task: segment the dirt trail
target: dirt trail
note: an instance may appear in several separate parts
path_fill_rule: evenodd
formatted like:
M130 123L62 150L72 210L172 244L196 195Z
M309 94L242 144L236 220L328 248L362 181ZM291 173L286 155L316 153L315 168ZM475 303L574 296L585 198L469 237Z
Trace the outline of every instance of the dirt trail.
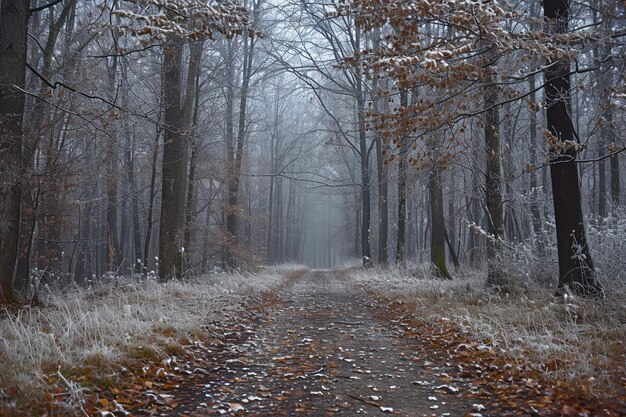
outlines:
M207 361L181 366L190 375L186 384L164 384L147 395L154 396L152 406L133 410L134 415L155 415L202 416L210 415L287 416L369 415L374 416L465 416L477 407L454 393L456 388L441 383L432 366L424 367L426 361L417 356L400 337L401 331L376 319L370 311L371 303L353 293L347 285L339 279L336 271L309 271L281 294L284 301L271 308L263 318L256 316L256 324L240 326L227 347L219 344L196 347L196 357L205 357ZM163 413L163 406L169 410Z
M333 414L352 415L356 414L418 416L444 415L461 416L471 409L470 405L450 396L443 396L431 389L438 384L434 376L422 374L422 363L399 337L402 331L389 329L388 325L375 319L369 310L370 302L357 296L339 279L335 271L312 271L297 282L290 290L291 303L274 311L270 316L272 325L261 334L260 341L271 354L275 363L277 357L284 356L287 361L279 367L300 369L306 375L297 377L289 388L293 391L303 391L295 405L304 410L303 414L312 416Z

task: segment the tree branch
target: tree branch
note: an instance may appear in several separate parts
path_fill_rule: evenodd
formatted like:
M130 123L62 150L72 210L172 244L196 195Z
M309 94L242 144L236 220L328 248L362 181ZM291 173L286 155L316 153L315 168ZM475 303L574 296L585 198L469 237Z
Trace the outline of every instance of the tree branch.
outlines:
M29 14L31 14L50 8L62 2L64 0L54 0L49 3L39 7L33 8L29 10Z
M121 111L127 112L126 110L112 102L106 99L99 96L95 96L87 94L76 89L63 83L58 81L53 83L47 79L41 74L32 66L27 62L26 67L32 72L45 84L52 89L55 90L60 86L65 88L75 93L83 96L87 98L101 101L108 105Z

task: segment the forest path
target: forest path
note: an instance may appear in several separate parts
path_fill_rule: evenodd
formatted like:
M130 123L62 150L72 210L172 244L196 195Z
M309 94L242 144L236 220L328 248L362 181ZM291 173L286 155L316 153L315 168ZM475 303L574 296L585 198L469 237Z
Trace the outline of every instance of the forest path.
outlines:
M277 377L282 376L283 389L291 399L287 408L288 415L307 415L312 416L365 414L375 416L379 415L424 416L464 415L472 407L451 396L443 397L432 390L436 377L423 372L422 362L401 338L402 330L395 329L371 315L372 302L358 296L339 277L336 270L315 270L306 274L293 285L285 296L287 303L274 309L270 315L270 326L262 331L259 338L265 358L275 365L270 368ZM289 378L283 378L288 373L293 375Z
M237 332L226 334L226 341L196 346L196 363L178 364L177 368L190 375L183 384L178 379L160 384L147 394L152 401L133 411L132 415L165 415L188 416L227 415L269 416L387 415L408 416L464 416L472 413L472 403L456 394L456 388L444 384L440 379L443 370L417 354L402 337L403 329L375 318L372 312L373 302L359 296L332 270L311 270L285 288L280 300L261 313L254 313L239 325Z

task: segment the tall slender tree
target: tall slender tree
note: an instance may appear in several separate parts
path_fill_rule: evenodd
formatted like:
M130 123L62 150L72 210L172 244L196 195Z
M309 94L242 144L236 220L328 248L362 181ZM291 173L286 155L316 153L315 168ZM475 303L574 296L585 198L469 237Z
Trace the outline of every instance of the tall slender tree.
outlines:
M431 242L430 247L431 251L430 255L432 264L436 275L446 279L452 279L446 265L445 238L446 234L444 212L443 191L441 181L441 169L439 166L439 161L435 161L433 166L428 176L428 184L430 205L431 223Z
M554 59L545 70L546 117L550 136L550 168L556 228L559 271L558 292L568 291L585 296L602 296L602 288L597 279L586 236L581 199L581 189L576 159L579 147L574 134L574 128L571 116L570 75L570 60L564 52L559 59ZM544 0L544 13L549 35L553 36L556 43L559 36L567 33L570 16L570 0Z
M248 133L248 103L252 78L254 74L254 63L257 38L255 28L260 18L264 0L254 0L252 4L253 21L251 27L244 27L242 39L242 52L243 56L237 127L236 137L234 131L234 103L235 43L229 40L228 49L229 70L227 93L227 142L228 194L226 216L226 263L231 268L235 268L238 262L236 254L239 241L240 196L241 174L245 143Z
M169 42L163 46L163 96L164 120L163 172L161 202L161 216L159 242L160 274L160 280L165 281L175 277L181 277L182 271L182 248L184 228L185 201L188 143L187 138L181 135L182 116L181 97L182 68L182 59L183 53L181 41L178 37L170 37Z
M484 132L486 156L486 208L488 231L490 235L487 241L488 285L497 287L503 285L503 275L498 258L499 250L504 233L501 185L501 172L500 121L498 105L498 93L493 69L487 69L484 101L485 111L485 125Z
M11 303L16 301L13 286L13 277L18 251L21 187L19 174L21 170L19 163L22 159L22 143L25 96L23 90L25 86L25 79L27 44L27 33L30 1L22 0L1 0L0 5L0 303L5 302Z

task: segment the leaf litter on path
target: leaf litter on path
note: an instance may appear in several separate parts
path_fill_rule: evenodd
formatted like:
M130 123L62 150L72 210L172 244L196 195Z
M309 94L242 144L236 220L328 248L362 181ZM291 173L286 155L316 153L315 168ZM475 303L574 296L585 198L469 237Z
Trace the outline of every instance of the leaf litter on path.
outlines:
M565 387L549 386L537 373L518 364L510 363L493 347L472 341L447 320L426 325L403 308L385 300L360 297L332 271L311 271L283 291L282 300L273 296L263 305L243 315L235 322L210 325L210 339L188 341L181 357L172 357L158 365L129 372L124 386L114 389L103 389L98 394L99 402L87 404L90 414L105 412L121 415L154 416L158 415L195 417L215 415L278 416L378 415L417 416L549 416L553 415L610 416L624 415L623 402L581 402L567 396Z

